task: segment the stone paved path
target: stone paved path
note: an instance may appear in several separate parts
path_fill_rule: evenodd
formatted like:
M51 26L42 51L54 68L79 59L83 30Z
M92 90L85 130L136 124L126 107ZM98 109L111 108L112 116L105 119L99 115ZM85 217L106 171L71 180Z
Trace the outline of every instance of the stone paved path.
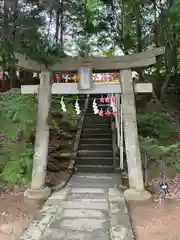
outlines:
M65 188L55 193L49 198L40 212L39 216L34 221L29 228L24 233L20 240L130 240L134 239L133 236L129 219L128 212L122 193L117 190L117 185L120 184L120 179L119 174L85 174L79 173L73 176Z

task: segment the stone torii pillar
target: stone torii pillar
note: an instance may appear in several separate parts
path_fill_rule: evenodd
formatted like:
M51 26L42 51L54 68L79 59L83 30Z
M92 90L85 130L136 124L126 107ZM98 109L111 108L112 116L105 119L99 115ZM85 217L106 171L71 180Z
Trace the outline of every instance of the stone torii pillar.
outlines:
M123 115L125 144L128 169L129 182L130 188L124 192L124 195L127 200L145 200L151 197L150 193L144 189L144 185L142 169L141 157L139 143L137 125L136 112L135 99L133 83L132 74L132 69L125 69L120 71L121 84L122 88L122 107Z
M51 190L47 187L45 185L46 170L47 164L48 154L49 132L48 118L51 102L51 79L50 72L46 71L42 71L40 75L39 97L38 102L38 107L36 127L36 133L35 144L33 164L32 174L31 187L25 191L24 196L28 198L28 199L39 200L47 199L51 194Z
M31 187L25 192L25 196L31 199L42 199L47 197L51 194L49 188L45 187L45 180L47 160L48 147L49 129L47 121L50 105L50 99L51 93L56 94L85 94L118 93L122 93L122 99L124 127L126 151L130 189L126 190L124 194L127 200L135 200L148 199L150 195L144 188L140 151L138 138L136 114L134 90L135 87L135 92L146 92L145 88L149 87L148 83L139 84L133 85L132 78L132 69L133 69L151 66L156 62L156 57L164 54L165 49L163 48L152 49L138 54L133 54L128 56L112 57L97 57L77 58L76 61L71 57L62 58L60 62L48 67L49 72L75 72L83 66L90 66L88 73L87 70L84 79L79 86L79 84L53 84L51 91L50 75L43 64L39 64L31 60L20 54L15 54L18 61L18 66L21 68L39 72L41 72L41 81L40 86L37 85L25 86L21 89L23 94L38 93L38 89L39 91L38 118L37 119L35 149L33 168ZM93 71L101 72L108 71L115 71L118 69L120 70L121 84L114 85L110 83L108 85L88 84L86 80L88 75ZM84 72L79 71L80 75ZM150 88L152 87L150 83Z

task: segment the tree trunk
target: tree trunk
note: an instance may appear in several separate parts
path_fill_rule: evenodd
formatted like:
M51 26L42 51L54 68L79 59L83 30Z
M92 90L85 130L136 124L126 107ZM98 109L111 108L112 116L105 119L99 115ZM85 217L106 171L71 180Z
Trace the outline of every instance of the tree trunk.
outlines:
M165 99L166 91L168 87L171 76L172 61L171 60L172 58L171 49L168 42L168 38L166 38L165 49L166 50L165 53L165 72L164 81L160 90L160 98L159 98L161 103L163 103L164 99Z
M125 6L125 0L122 0L121 3L121 12L122 10L121 16L121 20L122 36L123 46L124 54L126 55L130 54L129 53L128 49L129 51L127 40L126 42L127 31L125 31L126 21Z
M154 42L157 49L159 46L159 25L157 13L157 9L156 4L157 4L156 0L153 1L154 18ZM157 81L160 77L160 67L161 63L160 58L162 57L158 56L156 58L156 75ZM157 95L159 95L158 92Z
M57 2L56 13L56 26L55 37L55 41L57 45L59 42L59 37L60 23L60 16L61 10L59 2Z
M10 79L10 88L18 87L20 86L20 82L17 77L16 74L16 64L14 58L14 50L16 42L16 32L17 26L18 10L18 6L19 0L15 0L11 2L5 1L4 2L4 37L3 35L4 41L4 46L6 50L6 60L7 62L5 63L6 67L6 69L8 68L9 75ZM9 18L9 15L11 15L11 18Z
M47 36L48 34L48 40L50 36L50 34L51 26L53 18L53 5L50 10L49 19L48 27L48 31Z
M9 12L8 8L9 10L9 6L6 0L4 0L3 13L4 11L3 20L3 46L6 50L8 50L4 47L7 46L7 42L9 41L9 37L10 33L9 32L9 18L8 16ZM4 69L2 70L5 70L7 66L6 58L5 54L4 56L2 56L4 64L2 65L4 65L3 67Z
M136 5L136 36L137 40L136 51L138 53L142 52L142 38L141 23L141 6L140 2L137 2ZM142 69L138 69L139 78L142 83L143 81L143 73Z
M60 30L61 28L60 35L60 43L61 53L64 53L64 41L63 37L64 31L64 5L62 4L64 4L63 0L61 0L60 7L61 12L60 23Z

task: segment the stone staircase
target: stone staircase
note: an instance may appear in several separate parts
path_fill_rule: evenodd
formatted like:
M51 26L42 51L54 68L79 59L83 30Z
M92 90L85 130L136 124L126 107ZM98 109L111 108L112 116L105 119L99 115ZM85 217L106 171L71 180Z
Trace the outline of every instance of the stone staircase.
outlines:
M102 117L98 116L93 114L92 104L95 97L99 106L100 103L98 101L101 96L99 95L90 95L89 100L88 107L85 113L83 126L80 139L78 151L76 159L76 165L79 172L96 172L107 173L114 172L115 168L114 164L115 160L113 157L113 145L112 141L111 118L106 116ZM102 109L106 110L107 106L108 105L102 104Z

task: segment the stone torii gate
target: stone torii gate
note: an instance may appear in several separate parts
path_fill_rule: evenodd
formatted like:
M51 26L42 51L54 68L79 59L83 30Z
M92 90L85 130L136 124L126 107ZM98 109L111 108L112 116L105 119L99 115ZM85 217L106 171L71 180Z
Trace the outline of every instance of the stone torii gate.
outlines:
M134 84L132 78L132 70L139 68L144 68L153 65L156 61L156 57L164 54L164 47L156 48L137 54L133 54L128 56L112 57L96 57L78 58L66 57L60 60L61 62L47 68L43 64L39 64L31 60L20 54L15 54L20 68L31 70L35 72L41 72L40 77L40 85L21 85L21 94L31 94L38 93L39 95L38 110L36 128L35 150L34 153L31 187L25 191L25 196L31 199L44 199L50 196L51 192L49 188L45 186L45 179L48 153L49 133L48 118L51 102L51 94L94 94L121 93L124 128L124 133L127 162L130 188L123 193L127 199L140 199L148 199L150 195L144 188L140 149L139 144L137 126L135 100L135 93L148 93L152 92L152 83L140 83ZM51 72L75 72L79 70L79 76L80 78L78 83L52 83L51 78ZM92 78L92 72L110 72L119 70L120 76L121 84L116 82L100 83L93 83Z

